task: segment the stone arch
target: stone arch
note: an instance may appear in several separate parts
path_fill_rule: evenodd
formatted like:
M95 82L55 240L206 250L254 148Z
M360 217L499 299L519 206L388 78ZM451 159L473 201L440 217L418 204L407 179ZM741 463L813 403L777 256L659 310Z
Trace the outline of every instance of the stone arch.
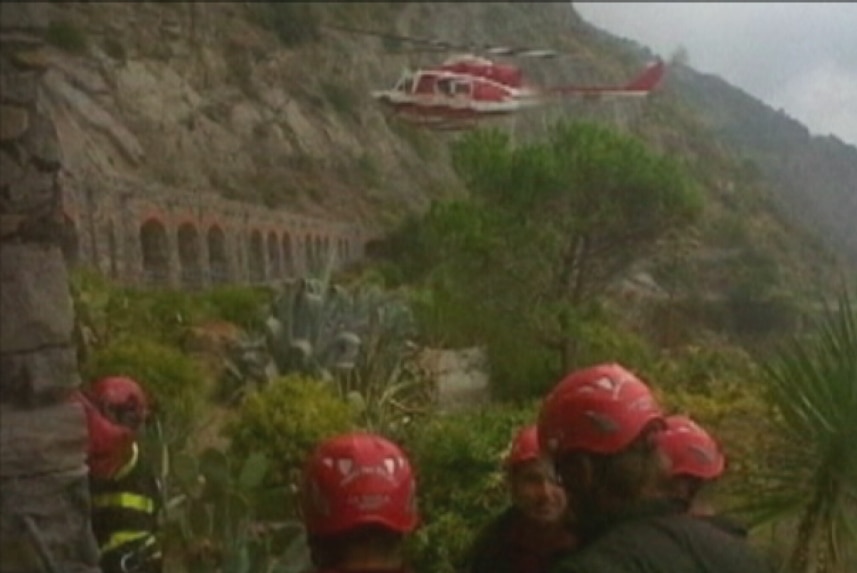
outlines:
M118 258L116 234L114 223L111 218L107 223L106 231L107 233L108 251L110 275L113 279L117 279L119 274L118 265Z
M305 249L305 263L306 271L310 272L315 270L316 266L314 245L312 236L308 233L305 238L304 245Z
M169 244L165 227L159 220L152 218L145 221L140 228L140 242L141 246L144 280L150 284L165 283L169 281Z
M224 231L217 224L213 224L209 229L207 233L207 242L209 261L209 271L212 284L221 284L230 282L230 275L226 244L226 239Z
M320 269L324 267L326 260L325 253L323 247L323 241L321 236L317 235L314 240L314 247L316 266Z
M292 250L291 238L288 232L284 230L281 241L281 247L283 259L283 269L285 277L292 277L295 273L294 256Z
M343 262L346 260L345 245L345 240L341 237L336 240L337 246L337 257L339 261Z
M61 250L66 263L69 267L73 267L79 264L80 260L80 239L76 221L64 212L61 231L60 244Z
M249 252L249 274L251 283L264 282L266 277L265 266L265 259L262 235L259 230L253 230L250 237Z
M330 242L329 237L325 236L322 240L322 246L323 260L327 263L331 256L332 252L331 253Z
M279 239L274 231L269 231L267 238L268 267L270 274L270 278L275 279L281 278L281 261L280 254L281 252Z
M192 223L186 222L179 226L177 233L177 240L179 259L181 270L181 281L184 286L195 288L202 286L202 257L201 238L196 226Z

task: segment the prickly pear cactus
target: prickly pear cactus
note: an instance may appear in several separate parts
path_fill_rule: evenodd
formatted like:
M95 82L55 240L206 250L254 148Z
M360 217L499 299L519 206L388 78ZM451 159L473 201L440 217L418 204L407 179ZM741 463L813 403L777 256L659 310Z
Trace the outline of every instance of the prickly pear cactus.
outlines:
M168 503L166 530L169 539L178 540L182 562L190 573L202 572L238 573L267 572L296 573L311 565L302 524L293 517L285 488L269 489L263 485L270 466L265 456L257 453L237 461L228 457L221 451L212 448L204 451L198 459L185 454L174 459L171 478L174 488L179 494Z

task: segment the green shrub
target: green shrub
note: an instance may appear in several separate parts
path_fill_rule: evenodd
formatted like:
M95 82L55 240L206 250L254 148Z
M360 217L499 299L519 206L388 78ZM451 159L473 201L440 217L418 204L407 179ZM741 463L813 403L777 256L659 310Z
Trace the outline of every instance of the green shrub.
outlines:
M462 570L463 557L471 546L475 538L475 533L468 519L457 511L441 512L417 530L409 540L408 547L410 558L416 569L438 573L457 573Z
M675 389L707 395L713 395L722 384L729 384L739 381L746 383L754 378L758 378L757 370L750 355L738 347L709 343L705 345L688 345L663 352L652 372L660 385L666 388Z
M522 342L520 334L506 324L486 336L486 348L489 367L492 397L502 400L510 400L539 397L545 394L556 382L560 374L556 353L538 344ZM508 330L503 332L502 327Z
M654 361L655 356L648 342L642 338L629 328L618 321L616 317L602 310L593 311L581 322L577 336L580 341L578 355L578 365L583 366L603 362L615 361L620 362L633 369L640 370L646 370Z
M141 312L147 320L151 321L165 340L171 340L174 336L181 337L184 333L186 328L203 320L207 313L204 303L194 296L182 291L159 290L142 293L128 293L129 297L141 297Z
M419 507L426 526L418 532L411 541L409 550L416 569L437 572L450 572L460 570L465 551L483 526L506 507L508 500L500 469L503 454L517 429L536 420L536 403L525 406L489 406L477 412L465 412L438 417L422 425L404 439L404 445L417 471Z
M761 375L757 366L749 355L740 348L710 343L704 346L687 346L664 354L656 365L644 374L649 376L662 403L668 412L690 415L716 437L723 445L728 461L729 470L715 491L724 510L734 503L738 492L750 484L759 485L760 474L767 462L766 458L778 441L772 430L772 412L762 395Z
M81 54L85 52L88 46L86 38L83 31L74 24L66 20L54 20L49 25L45 33L45 38L47 42L56 47L68 52Z
M174 436L186 436L193 427L203 399L206 382L203 371L193 360L174 347L137 336L115 340L94 351L83 368L84 375L90 382L106 376L128 376L138 381L150 395L167 431Z
M75 310L77 343L81 346L81 357L91 350L121 339L136 339L142 331L148 339L182 349L191 327L213 319L229 321L247 330L257 331L262 328L267 304L271 298L271 293L266 287L224 286L197 293L119 287L100 274L86 270L76 269L70 276L70 284Z
M234 323L247 330L254 331L260 330L263 326L263 319L267 305L271 298L269 290L261 288L241 286L221 286L203 294L203 300L211 309L211 313L217 318Z
M338 397L333 387L315 379L294 375L274 380L262 390L247 396L241 405L237 416L225 431L232 441L232 448L241 455L258 452L263 453L271 460L275 475L274 481L280 483L290 480L293 471L300 468L305 458L319 441L353 428L353 413L349 405Z

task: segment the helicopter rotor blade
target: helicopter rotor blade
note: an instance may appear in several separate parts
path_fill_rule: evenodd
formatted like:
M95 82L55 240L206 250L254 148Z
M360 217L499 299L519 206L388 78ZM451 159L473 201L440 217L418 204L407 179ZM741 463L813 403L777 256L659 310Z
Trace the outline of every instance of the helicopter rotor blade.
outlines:
M548 49L540 49L472 43L466 43L458 44L439 39L429 38L420 38L354 28L345 26L328 24L323 27L349 33L378 37L383 39L412 44L430 46L436 51L463 51L497 56L525 58L551 59L561 57L576 56Z

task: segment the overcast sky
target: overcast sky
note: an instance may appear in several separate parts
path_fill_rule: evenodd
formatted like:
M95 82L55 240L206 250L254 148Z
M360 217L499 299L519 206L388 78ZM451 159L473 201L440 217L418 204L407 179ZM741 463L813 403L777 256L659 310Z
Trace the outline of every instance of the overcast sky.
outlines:
M812 133L822 135L832 134L853 145L857 145L857 3L759 3L745 2L719 3L573 2L574 7L585 20L616 35L632 39L667 59L680 44L687 49L691 66L699 71L718 75L775 108L781 108L790 116L804 124Z

